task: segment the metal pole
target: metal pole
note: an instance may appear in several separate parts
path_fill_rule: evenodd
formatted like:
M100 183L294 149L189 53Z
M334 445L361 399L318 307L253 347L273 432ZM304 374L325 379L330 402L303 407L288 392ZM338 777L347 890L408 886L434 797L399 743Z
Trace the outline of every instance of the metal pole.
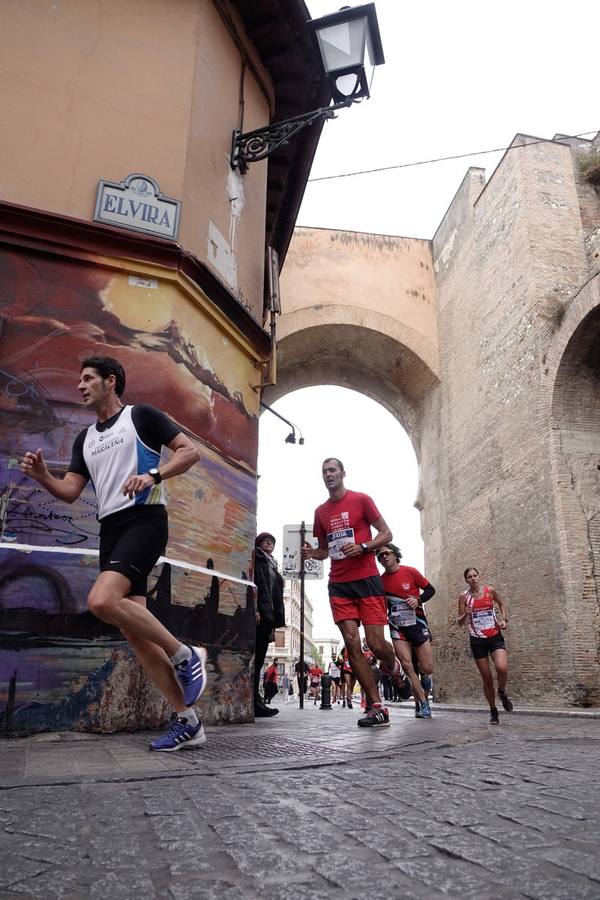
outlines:
M299 708L304 709L304 687L305 683L304 662L304 641L305 597L305 578L304 561L302 553L306 538L306 530L305 521L302 520L300 528L300 541L301 545L300 562L300 655L299 666L300 670L299 677L299 689L300 693L299 700Z

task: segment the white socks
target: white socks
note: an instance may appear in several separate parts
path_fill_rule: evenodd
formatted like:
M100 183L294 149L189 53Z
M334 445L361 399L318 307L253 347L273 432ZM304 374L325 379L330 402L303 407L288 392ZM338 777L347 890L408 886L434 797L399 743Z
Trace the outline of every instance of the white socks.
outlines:
M185 719L187 723L192 726L196 726L199 720L195 712L192 708L189 708L177 713L177 717L180 719Z
M180 648L172 658L171 656L171 661L174 666L177 666L190 659L192 655L191 648L184 644L181 644Z

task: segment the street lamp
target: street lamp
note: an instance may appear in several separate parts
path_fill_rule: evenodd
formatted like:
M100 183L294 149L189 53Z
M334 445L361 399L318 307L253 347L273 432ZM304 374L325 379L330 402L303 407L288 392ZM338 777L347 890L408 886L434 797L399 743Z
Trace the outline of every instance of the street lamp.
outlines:
M233 130L230 164L233 169L238 168L243 175L247 171L249 163L264 159L305 127L315 122L335 117L335 111L370 97L370 88L374 67L385 62L374 2L355 7L344 7L337 12L312 20L308 23L314 31L322 59L325 75L329 82L334 102L328 106L245 133Z
M375 66L385 62L374 2L353 8L344 7L339 11L309 22L316 36L326 75L330 83L335 101L347 105L370 96L370 87Z
M270 412L288 425L289 425L292 430L287 436L284 441L285 443L296 444L296 430L298 430L300 436L298 441L299 445L304 445L304 439L299 426L295 425L289 420L276 411L270 406L262 401L260 401L260 406Z

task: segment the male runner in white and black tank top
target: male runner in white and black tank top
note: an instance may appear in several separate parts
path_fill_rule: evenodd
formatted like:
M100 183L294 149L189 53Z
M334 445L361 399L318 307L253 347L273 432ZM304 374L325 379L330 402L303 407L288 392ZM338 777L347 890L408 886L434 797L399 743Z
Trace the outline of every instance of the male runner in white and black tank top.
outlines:
M146 608L147 577L168 544L168 526L163 481L187 471L199 458L198 452L189 438L161 411L149 405L125 406L120 400L125 388L125 371L118 361L109 357L89 357L82 362L78 387L84 406L96 414L97 422L78 434L73 446L72 458L66 475L61 479L50 474L41 450L26 453L20 465L22 471L59 499L72 503L78 498L89 479L95 488L100 525L100 573L88 597L88 608L100 619L119 628L130 644L143 668L178 714L168 733L149 744L152 750L169 751L201 745L206 740L202 724L192 707L206 687L205 649L183 645ZM168 462L161 463L161 449L164 444L174 453Z

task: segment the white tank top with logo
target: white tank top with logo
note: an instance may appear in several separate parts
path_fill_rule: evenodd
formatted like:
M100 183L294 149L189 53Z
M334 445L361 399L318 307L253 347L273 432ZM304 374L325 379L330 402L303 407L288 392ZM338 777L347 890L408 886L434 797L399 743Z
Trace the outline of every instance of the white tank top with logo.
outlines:
M154 485L131 499L123 491L123 486L131 475L148 473L149 469L159 467L161 454L143 443L132 421L132 406L126 406L112 426L100 432L94 423L88 428L83 441L83 454L96 494L99 519L128 508L141 505L165 505L166 501L163 484Z

